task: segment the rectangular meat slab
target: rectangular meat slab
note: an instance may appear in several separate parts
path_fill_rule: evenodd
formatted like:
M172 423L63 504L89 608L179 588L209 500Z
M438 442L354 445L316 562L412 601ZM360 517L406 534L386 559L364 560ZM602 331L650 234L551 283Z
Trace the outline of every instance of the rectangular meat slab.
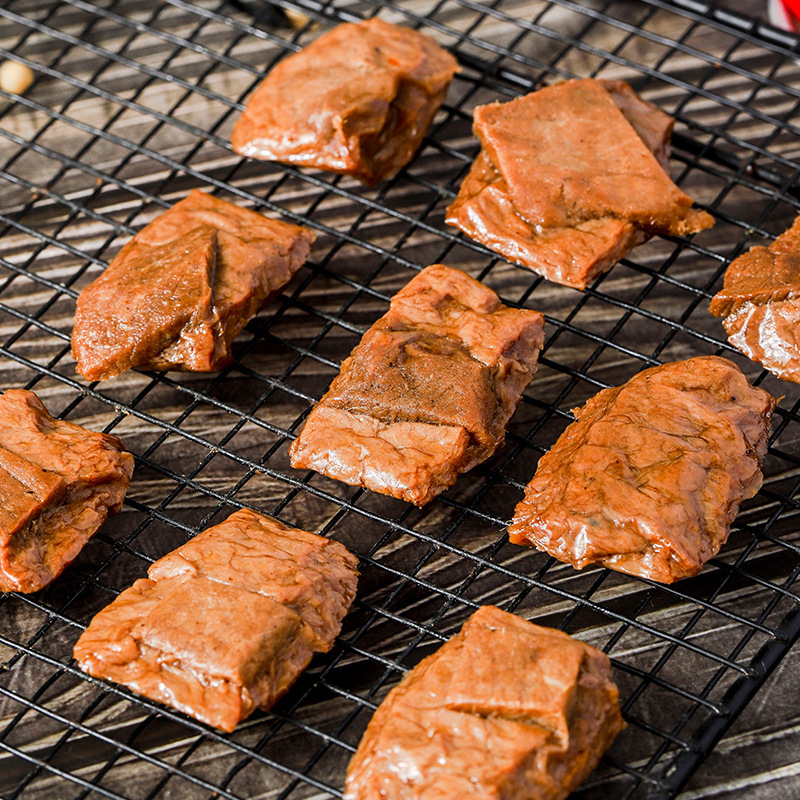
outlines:
M614 570L666 583L696 574L726 541L741 503L756 493L762 484L761 464L766 451L771 417L776 401L766 392L750 385L737 366L725 358L705 356L654 367L639 373L622 386L603 390L574 412L576 419L542 458L508 529L512 543L531 545L579 569L596 562Z
M228 733L256 708L269 709L291 686L316 653L329 651L355 595L357 579L357 559L340 543L290 527L245 508L152 564L147 579L139 579L96 616L73 648L80 667L89 674L122 684L145 696L164 703Z
M559 631L538 626L491 606L482 606L465 624L460 633L415 667L387 697L375 713L348 768L344 800L416 800L423 797L451 800L562 800L586 778L624 725L619 710L617 689L611 679L610 662L605 654Z
M104 380L133 367L158 370L179 369L204 372L220 370L233 360L232 342L246 324L290 279L306 260L315 236L309 229L264 217L196 189L149 224L124 246L101 276L83 290L78 298L71 346L77 371L88 380Z
M447 221L487 247L559 284L584 289L588 281L610 268L631 249L654 234L686 235L714 225L708 213L691 208L692 200L671 181L666 171L673 120L654 106L640 99L625 82L586 79L561 82L508 102L476 107L473 128L483 147L447 212Z
M72 423L53 418L35 394L25 390L7 390L0 399L0 588L4 591L35 592L45 587L71 563L91 537L104 523L109 515L118 512L130 483L134 465L133 459L116 437L91 431Z
M459 68L456 60L430 37L414 30L373 18L362 22L341 24L275 66L254 93L233 130L231 141L234 150L242 155L279 162L316 167L340 173L353 175L369 186L393 175L413 157L443 100L452 77Z
M340 373L312 413L290 451L292 467L314 469L330 477L422 505L455 482L457 476L488 458L504 441L506 425L537 368L538 355L543 342L543 317L539 312L505 307L494 292L460 271L440 265L428 266L392 299L389 311L367 331L359 344L343 363Z
M732 261L726 270L723 289L712 298L709 309L712 314L723 317L723 324L731 344L741 352L784 380L800 383L800 216L789 229L781 234L768 247L756 246Z

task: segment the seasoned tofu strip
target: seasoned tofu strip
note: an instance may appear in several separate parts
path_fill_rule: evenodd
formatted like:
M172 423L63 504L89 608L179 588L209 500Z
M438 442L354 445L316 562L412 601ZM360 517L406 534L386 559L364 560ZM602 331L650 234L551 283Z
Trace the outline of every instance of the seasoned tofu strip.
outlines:
M340 543L291 527L247 509L233 513L224 523L208 529L150 566L147 579L140 579L97 615L75 645L74 655L84 672L117 682L229 733L257 707L268 710L291 686L316 653L329 651L355 595L357 579L357 559Z
M484 605L465 624L460 633L419 664L388 695L374 715L349 766L344 800L416 800L432 796L440 800L517 800L562 800L584 781L624 725L619 710L617 689L612 680L607 655L557 630L540 627L494 607Z
M579 569L593 563L666 583L698 573L706 561L715 556L728 537L731 524L742 502L755 494L762 484L761 463L766 451L771 417L776 401L766 392L750 385L738 367L727 359L708 355L646 369L621 386L603 390L573 412L577 418L539 462L538 468L515 512L508 536L513 543L532 545Z
M414 30L373 18L362 22L341 24L275 66L254 93L233 129L231 140L234 151L255 158L307 166L353 175L370 186L397 173L413 157L443 100L458 65L455 59L430 37Z
M705 212L691 208L693 200L675 186L666 173L673 119L641 98L623 81L585 79L561 82L508 102L476 107L473 127L483 147L447 212L446 221L489 248L555 282L581 289L593 278L611 268L625 254L654 234L686 235L712 226L714 220Z
M130 482L134 464L133 458L115 436L90 431L76 424L53 418L36 395L27 390L8 390L0 399L0 589L4 591L34 592L44 588L68 566L110 515L119 511Z
M309 229L274 220L195 190L145 227L117 254L103 274L83 290L77 300L72 345L77 371L88 380L104 380L133 367L158 370L180 369L204 372L220 370L233 360L232 342L252 316L286 284L306 260L315 237Z
M504 441L506 426L535 371L543 339L543 317L539 312L503 306L493 291L461 272L438 264L426 268L392 299L389 312L376 322L342 365L341 371L312 413L290 450L292 467L314 469L330 477L422 505L455 482L457 476L488 458Z

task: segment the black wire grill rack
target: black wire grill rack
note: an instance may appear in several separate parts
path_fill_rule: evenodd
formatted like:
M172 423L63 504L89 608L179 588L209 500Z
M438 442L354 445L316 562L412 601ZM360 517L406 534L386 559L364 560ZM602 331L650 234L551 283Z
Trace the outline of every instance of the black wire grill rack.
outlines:
M30 66L36 81L22 98L0 92L0 342L2 385L34 388L54 414L119 435L136 457L136 473L124 510L97 535L63 576L37 595L0 595L0 796L76 798L288 798L341 796L346 765L374 709L403 673L456 631L478 604L491 603L576 635L610 654L629 726L579 793L584 798L674 797L800 634L798 499L800 476L800 392L732 352L706 307L730 258L786 229L798 211L800 85L795 38L701 2L525 0L279 1L4 0L0 9L0 53ZM733 357L753 380L782 399L775 417L763 489L741 512L729 542L699 576L666 587L594 568L578 572L533 550L508 545L505 527L537 461L570 421L569 409L649 365L708 352ZM361 558L360 594L332 653L317 659L273 712L256 714L227 736L120 688L84 677L71 659L72 646L91 617L159 557L243 505L347 543ZM437 261L460 267L495 289L505 301L547 313L547 338L539 372L511 423L505 448L423 510L288 467L287 447L345 356L415 270ZM716 227L690 239L657 239L639 248L583 293L554 285L510 264L443 225L444 213L479 146L471 133L472 107L569 76L619 77L676 118L672 177L716 218ZM215 375L129 372L111 381L88 385L77 377L68 348L75 298L133 232L196 186L254 209L308 225L319 234L311 259L275 302L248 326L231 367ZM427 31L453 52L464 66L418 155L397 177L372 190L344 177L241 159L230 151L227 137L247 95L271 66L337 22L376 15Z

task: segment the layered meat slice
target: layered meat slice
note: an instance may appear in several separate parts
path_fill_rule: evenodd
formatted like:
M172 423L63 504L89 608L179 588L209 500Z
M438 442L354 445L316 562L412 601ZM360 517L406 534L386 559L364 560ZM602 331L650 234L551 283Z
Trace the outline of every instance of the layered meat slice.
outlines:
M708 355L644 370L620 387L603 390L574 412L576 418L541 461L515 513L508 535L513 543L532 545L580 569L593 563L666 583L697 573L725 542L741 502L755 494L762 484L761 468L775 401L768 393L751 385L735 364L723 358Z
M710 310L713 315L724 317L723 323L731 344L744 354L782 379L800 383L800 216L792 226L767 247L757 246L732 261L725 274L723 289L712 299Z
M0 589L6 591L35 592L46 586L72 562L92 535L103 525L109 515L118 512L130 483L134 462L116 437L88 430L76 424L53 418L35 394L24 390L8 390L0 399Z
M527 266L550 280L582 290L589 280L610 268L633 247L655 234L685 235L710 227L714 220L706 213L692 208L692 200L672 183L667 173L672 118L638 97L625 82L588 79L562 82L508 102L476 107L473 127L483 147L447 212L447 222L514 262Z
M288 689L316 653L329 651L355 595L357 579L357 560L342 544L293 528L249 510L241 510L151 565L147 579L138 580L97 615L75 645L74 654L81 668L89 674L114 681L228 732L256 708L269 709Z
M618 692L611 678L610 662L605 654L561 632L540 627L494 607L484 605L465 624L460 633L415 667L381 704L369 724L348 769L344 800L413 800L429 796L442 800L489 799L564 800L589 774L624 725L618 706Z
M370 186L394 174L412 158L443 101L451 79L459 67L455 59L427 35L375 18L363 22L342 24L275 66L257 89L234 128L231 141L234 150L246 156L325 169L355 176Z
M195 190L140 231L116 256L102 275L82 291L77 301L72 347L78 372L90 381L114 377L132 367L161 370L180 369L205 372L219 370L232 361L232 342L250 318L286 284L307 258L315 235L305 228L274 220Z
M314 469L330 477L422 505L455 482L457 476L489 457L504 441L506 425L535 371L543 337L543 316L537 312L504 306L493 291L461 272L438 264L426 268L392 299L389 311L367 331L306 423L290 450L292 467Z

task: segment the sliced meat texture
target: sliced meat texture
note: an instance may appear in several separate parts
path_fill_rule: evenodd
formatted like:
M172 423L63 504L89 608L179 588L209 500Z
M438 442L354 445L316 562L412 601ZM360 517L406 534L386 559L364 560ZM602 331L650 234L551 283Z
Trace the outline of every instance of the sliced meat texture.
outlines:
M698 573L706 561L716 555L726 540L741 503L757 492L763 482L761 469L775 400L766 392L750 385L737 366L726 359L707 355L644 370L620 387L605 389L573 412L577 418L543 457L514 514L508 537L513 543L531 545L579 569L593 563L667 584Z
M217 371L233 361L232 342L247 322L286 284L307 259L315 234L305 228L274 220L195 190L140 231L116 256L102 275L79 294L71 345L78 372L88 380L105 380L133 367L158 370L179 369L204 372Z
M583 290L587 282L608 269L633 248L655 234L685 235L713 226L711 215L692 208L692 199L675 186L667 174L672 119L654 106L640 99L625 82L586 79L562 82L508 102L476 107L473 127L483 147L447 212L446 221L477 241L555 282Z
M344 800L415 800L419 798L493 800L563 800L589 775L624 724L618 705L618 691L611 679L610 661L604 653L559 631L537 626L492 606L483 606L466 622L460 633L413 669L398 686L391 691L375 713L348 768Z
M132 476L135 461L116 437L88 430L78 425L52 417L36 394L25 390L7 390L0 399L0 590L29 593L40 590L61 574L110 515L120 510Z
M83 671L124 685L145 696L169 705L212 726L230 732L256 708L269 709L288 690L316 653L329 651L356 593L357 559L343 545L320 536L289 527L250 510L241 510L151 565L147 579L138 580L97 615L75 645L74 655Z
M422 505L455 482L457 476L488 458L504 441L506 425L535 372L543 339L543 317L539 312L504 306L493 291L460 271L441 265L428 266L392 299L389 311L368 330L359 344L342 365L341 371L312 413L290 451L292 467L313 469L330 477Z
M800 216L792 226L767 247L757 246L732 261L725 274L723 289L712 299L710 310L713 315L724 317L723 323L731 344L741 352L784 380L800 383Z
M453 76L459 68L456 60L433 39L414 30L373 18L363 22L342 24L323 35L307 47L277 64L256 90L234 128L231 141L234 150L242 155L285 163L314 167L355 176L369 186L395 174L411 160L441 105Z

